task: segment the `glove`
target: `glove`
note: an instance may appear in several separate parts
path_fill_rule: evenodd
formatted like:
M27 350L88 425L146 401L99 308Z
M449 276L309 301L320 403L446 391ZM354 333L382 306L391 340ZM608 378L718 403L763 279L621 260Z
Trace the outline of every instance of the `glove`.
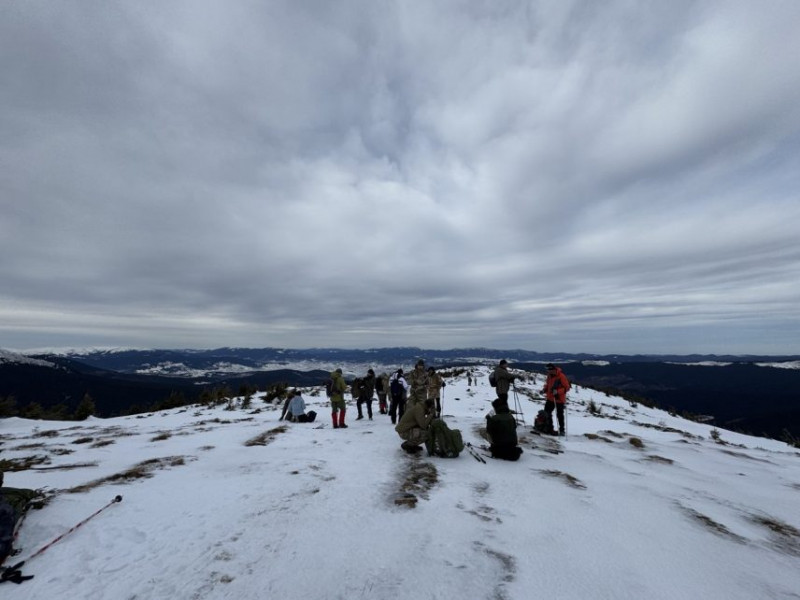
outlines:
M24 561L10 567L3 568L0 574L0 583L7 581L10 581L16 584L20 584L25 581L32 579L34 575L24 576L22 574L20 568L24 563Z

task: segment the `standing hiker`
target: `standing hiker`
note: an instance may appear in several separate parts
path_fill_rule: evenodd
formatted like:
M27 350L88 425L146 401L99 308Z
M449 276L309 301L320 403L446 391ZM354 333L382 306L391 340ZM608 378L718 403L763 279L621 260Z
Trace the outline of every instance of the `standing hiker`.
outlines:
M412 406L406 411L395 428L396 431L403 440L401 447L404 451L411 453L415 453L421 450L421 445L425 443L429 437L429 428L431 421L435 418L433 400L427 399Z
M441 404L441 391L446 385L441 375L437 373L433 367L428 367L428 373L429 379L427 397L434 400L435 409L437 418L441 416L442 409Z
M429 375L425 368L424 360L419 359L414 369L409 377L410 390L408 403L411 407L417 403L424 403L428 396L428 391Z
M494 410L487 415L487 432L490 442L490 450L493 457L513 461L517 461L523 450L518 445L518 440L516 430L517 424L515 418L510 412L508 405L498 398L492 402Z
M565 417L564 412L566 400L566 393L571 387L569 381L560 368L552 364L547 364L547 379L543 391L546 397L545 410L548 414L549 421L552 427L552 413L555 407L559 426L558 435L565 436Z
M390 386L388 373L382 372L376 379L376 390L378 397L380 414L387 414L388 412L387 394Z
M357 402L358 415L357 420L363 419L363 415L361 405L366 402L367 412L369 420L373 420L372 407L373 397L376 381L374 370L370 367L366 376L362 379Z
M334 429L339 428L345 428L349 427L345 423L345 419L346 405L344 395L347 386L343 378L341 368L338 368L331 373L331 405L333 425Z
M390 383L391 402L389 412L392 424L395 424L398 418L402 419L405 410L408 385L404 377L403 369L399 369L391 376Z
M496 390L497 398L508 405L508 393L511 386L518 376L509 373L506 360L502 359L494 370L493 374L496 385Z

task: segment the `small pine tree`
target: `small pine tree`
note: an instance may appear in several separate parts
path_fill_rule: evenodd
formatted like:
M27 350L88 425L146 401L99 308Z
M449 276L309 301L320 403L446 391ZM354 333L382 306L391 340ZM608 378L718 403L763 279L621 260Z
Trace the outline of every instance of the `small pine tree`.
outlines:
M74 415L74 419L80 421L85 420L89 416L94 415L96 409L95 404L91 396L87 392L76 409Z

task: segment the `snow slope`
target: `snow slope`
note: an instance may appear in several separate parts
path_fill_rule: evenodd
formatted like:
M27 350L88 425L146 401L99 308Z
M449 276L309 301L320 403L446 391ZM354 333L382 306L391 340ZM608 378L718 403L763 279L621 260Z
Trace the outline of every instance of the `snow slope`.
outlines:
M517 385L526 426L518 428L524 453L519 462L477 461L466 451L456 460L406 456L387 416L355 421L355 406L348 406L348 430L332 430L325 395L307 389L303 397L320 416L314 425L278 422L278 408L254 398L251 410L192 407L148 415L70 423L6 419L0 422L4 459L43 458L34 469L6 473L6 486L63 489L87 486L86 491L58 494L44 510L30 512L18 539L20 561L120 494L122 499L23 567L36 578L19 586L3 583L2 598L143 599L501 599L558 598L573 599L800 598L800 453L783 443L722 431L715 442L711 428L587 389L570 391L568 435L563 443L531 434L529 426L542 401L533 399L543 380ZM484 443L478 434L493 395L484 372L470 390L464 375L449 379L444 401L446 420L474 444ZM152 459L149 476L120 483L96 483ZM590 400L601 410L598 416L587 411ZM265 445L245 445L261 436Z

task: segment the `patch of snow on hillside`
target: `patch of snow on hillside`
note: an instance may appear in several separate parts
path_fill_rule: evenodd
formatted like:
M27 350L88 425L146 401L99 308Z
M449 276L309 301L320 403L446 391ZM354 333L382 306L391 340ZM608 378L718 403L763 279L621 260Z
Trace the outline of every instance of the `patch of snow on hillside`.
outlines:
M756 366L762 367L766 367L788 369L800 369L800 361L788 361L786 362L757 363L755 362Z
M54 363L29 357L23 354L18 353L6 350L0 349L0 363L7 363L26 364L47 367L54 368L58 367Z

